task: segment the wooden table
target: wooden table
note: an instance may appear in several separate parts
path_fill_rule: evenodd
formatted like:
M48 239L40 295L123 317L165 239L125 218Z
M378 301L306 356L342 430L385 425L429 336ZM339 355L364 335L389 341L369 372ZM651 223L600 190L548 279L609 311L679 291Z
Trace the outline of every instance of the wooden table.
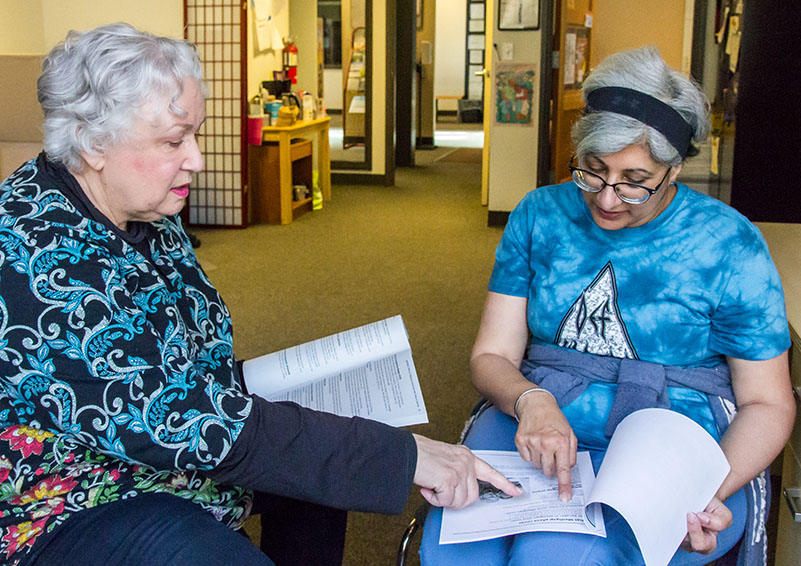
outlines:
M439 102L442 100L452 100L457 101L463 99L463 95L435 95L435 120L439 113ZM458 106L457 108L457 116L458 114Z
M331 200L331 179L329 133L330 116L307 121L301 120L290 126L263 126L263 142L278 142L279 146L280 194L281 212L280 216L281 224L291 223L293 218L292 203L292 164L290 156L290 145L292 139L316 134L318 181L324 200Z

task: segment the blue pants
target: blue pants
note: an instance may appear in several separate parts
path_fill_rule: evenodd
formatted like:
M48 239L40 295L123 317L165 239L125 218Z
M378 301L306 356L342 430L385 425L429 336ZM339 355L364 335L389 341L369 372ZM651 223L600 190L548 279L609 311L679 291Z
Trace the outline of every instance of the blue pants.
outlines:
M584 534L546 532L528 533L471 543L439 545L442 509L433 507L426 519L420 551L421 565L450 566L463 566L467 564L485 566L538 566L596 566L643 565L643 560L633 533L624 519L611 508L604 506L604 516L607 533L607 538ZM472 449L515 450L514 440L517 424L514 419L492 407L483 413L473 425L464 444ZM747 500L742 488L725 502L733 514L734 524L719 534L717 549L709 556L677 550L669 566L691 566L707 564L723 555L738 542L744 532ZM603 450L589 449L596 474L604 455Z
M257 493L253 511L264 505L262 516L262 550L251 542L243 531L234 531L196 504L170 494L151 493L94 507L70 517L48 537L39 542L40 548L34 547L35 555L25 557L21 566L108 566L172 566L176 565L215 566L245 565L249 566L308 565L332 566L341 564L347 512L281 497Z

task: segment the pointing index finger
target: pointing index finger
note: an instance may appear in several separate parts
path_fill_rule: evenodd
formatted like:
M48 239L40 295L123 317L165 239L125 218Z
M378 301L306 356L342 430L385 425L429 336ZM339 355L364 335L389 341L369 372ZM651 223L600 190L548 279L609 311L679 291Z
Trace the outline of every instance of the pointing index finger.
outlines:
M559 451L556 455L556 464L559 498L561 502L569 502L572 498L571 471L570 454L564 451Z
M517 496L522 494L522 488L513 483L502 474L496 470L487 463L479 458L476 458L475 471L476 469L476 478L488 482L508 495L513 496Z

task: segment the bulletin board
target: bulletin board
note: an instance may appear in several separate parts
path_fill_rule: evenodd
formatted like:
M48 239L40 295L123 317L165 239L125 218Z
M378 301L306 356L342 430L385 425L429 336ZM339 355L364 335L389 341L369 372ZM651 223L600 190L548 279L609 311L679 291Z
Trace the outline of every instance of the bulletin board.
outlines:
M563 86L565 90L580 90L587 75L589 70L589 40L590 28L568 24L565 37L565 49L563 69Z

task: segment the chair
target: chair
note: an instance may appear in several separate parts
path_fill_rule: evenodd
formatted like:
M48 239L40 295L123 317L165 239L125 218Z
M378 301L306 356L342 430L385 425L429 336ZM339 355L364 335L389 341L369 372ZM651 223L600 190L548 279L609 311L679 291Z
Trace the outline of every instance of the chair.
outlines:
M430 506L429 502L424 502L416 509L415 513L403 535L398 550L396 566L405 566L407 554L415 534L424 522Z

